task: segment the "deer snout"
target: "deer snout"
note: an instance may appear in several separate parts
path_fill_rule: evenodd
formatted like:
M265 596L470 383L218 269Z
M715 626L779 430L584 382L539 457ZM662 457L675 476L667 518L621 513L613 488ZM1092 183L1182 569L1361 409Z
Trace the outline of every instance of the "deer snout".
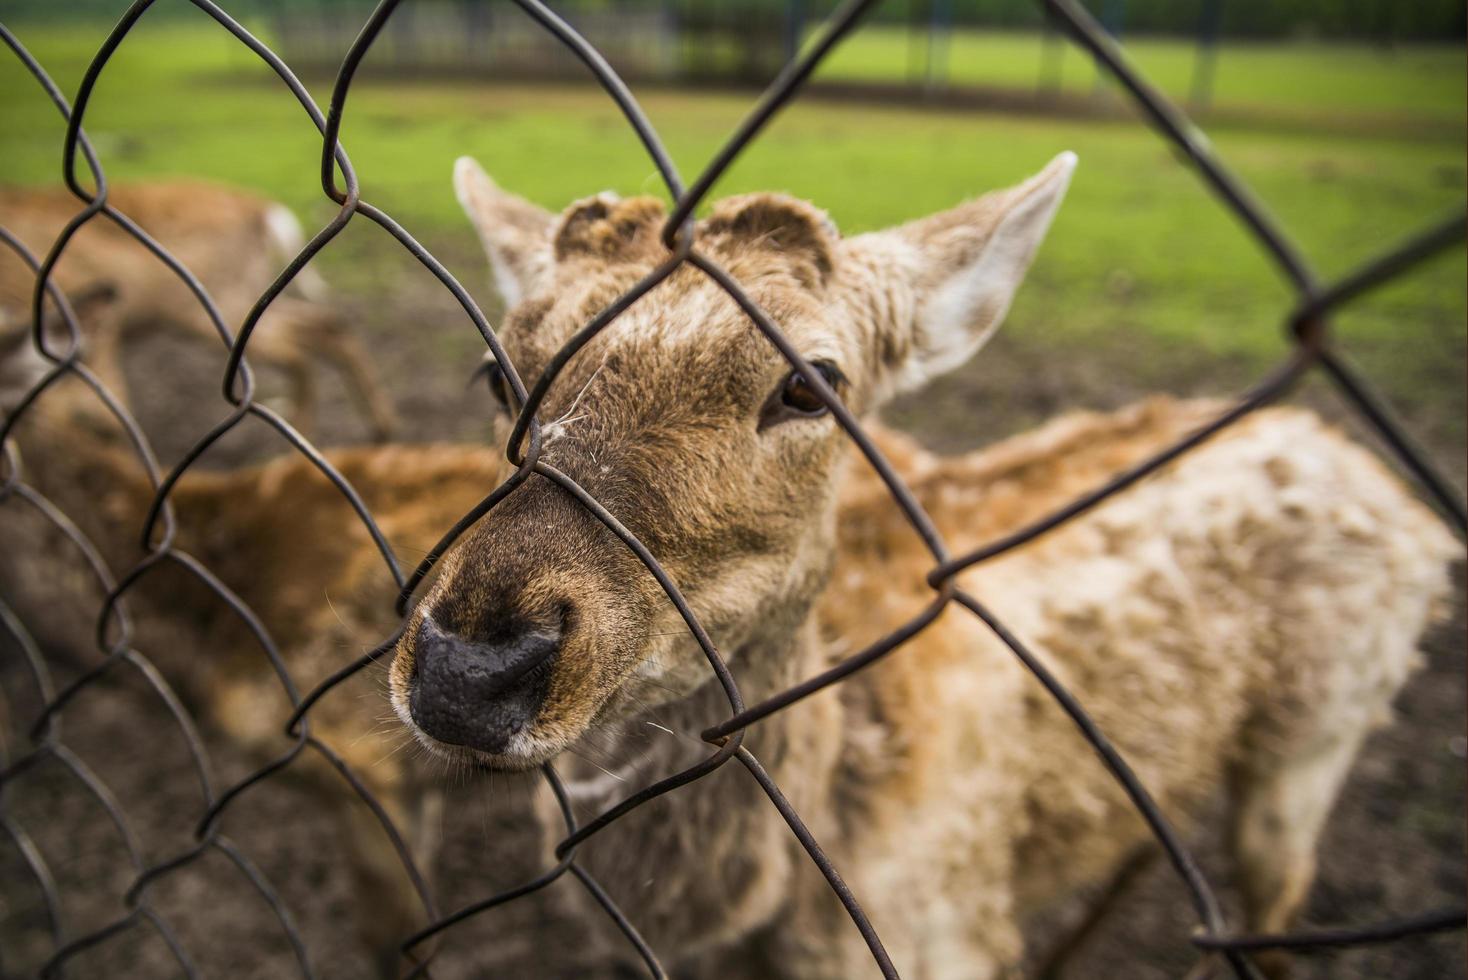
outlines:
M425 615L415 637L415 667L408 698L412 719L424 733L442 742L494 753L504 753L515 736L530 726L544 700L560 640L560 629L530 628L513 631L490 642L469 639L441 628Z

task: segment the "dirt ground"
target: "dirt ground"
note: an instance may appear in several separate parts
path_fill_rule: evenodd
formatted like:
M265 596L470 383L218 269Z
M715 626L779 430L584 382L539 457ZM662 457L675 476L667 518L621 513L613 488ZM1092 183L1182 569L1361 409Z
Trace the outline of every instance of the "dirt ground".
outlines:
M1430 636L1424 666L1400 698L1398 723L1372 737L1329 824L1306 919L1320 925L1368 921L1460 904L1465 890L1465 649L1462 604L1450 624ZM1062 356L1039 340L1008 333L961 373L892 408L888 417L940 450L955 451L985 444L1071 407L1115 407L1154 390L1225 395L1250 381L1246 367L1127 339ZM124 671L85 693L66 713L66 742L107 783L148 861L180 852L201 809L182 739L135 674ZM305 935L318 976L366 977L370 968L351 934L351 907L365 900L344 868L335 828L314 818L310 801L288 777L268 781L239 800L224 821L225 832L267 873ZM414 270L385 297L352 299L380 364L392 366L390 382L411 439L472 439L481 436L489 403L465 383L481 347L449 298ZM5 817L28 832L54 872L68 936L77 936L114 918L132 872L119 831L74 777L52 761L12 781L3 800ZM221 854L211 853L148 892L205 976L266 978L295 975L290 948L259 897ZM1065 976L1157 978L1182 976L1196 960L1187 940L1194 923L1186 896L1165 862L1157 861L1121 897L1112 912L1070 963ZM514 863L486 865L483 845L526 798L528 786L508 779L453 786L443 828L440 905L447 910L528 877L546 857L518 854ZM210 419L221 414L216 391L219 358L154 343L135 353L132 374L155 387L138 411L164 459L174 458L204 425L179 404L198 404ZM1298 958L1295 976L1303 978L1428 978L1462 976L1468 964L1462 933ZM29 977L49 947L43 904L14 844L0 834L0 973ZM443 976L477 976L475 952L496 945L534 943L534 907L511 904L456 928L443 951ZM178 974L162 941L144 924L77 958L67 977L164 977ZM7 757L20 751L37 698L12 649L0 649L0 682ZM1441 435L1455 427L1421 410L1410 419L1455 481L1463 480L1463 446ZM323 443L353 442L364 429L328 378ZM209 460L219 465L277 452L273 435L257 430L227 440ZM1236 909L1216 821L1197 843L1203 865ZM211 740L217 787L249 770L248 762ZM1340 403L1318 382L1298 397L1339 418ZM369 675L338 696L380 698L380 678ZM468 242L450 245L459 269L475 269ZM1056 924L1048 921L1030 931L1037 949L1046 946ZM60 680L76 670L57 662ZM1460 363L1447 376L1462 381Z

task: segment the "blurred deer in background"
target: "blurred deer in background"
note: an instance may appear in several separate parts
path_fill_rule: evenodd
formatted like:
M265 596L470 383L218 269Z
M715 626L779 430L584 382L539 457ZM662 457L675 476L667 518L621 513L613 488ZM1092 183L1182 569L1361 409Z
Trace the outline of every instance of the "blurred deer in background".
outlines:
M330 483L305 459L293 454L262 465L219 471L189 470L169 497L178 523L174 549L199 560L261 617L298 686L306 689L339 666L341 653L394 628L394 586L370 537ZM259 643L223 602L177 562L163 561L141 578L122 598L134 628L131 646L157 665L207 731L223 736L259 763L289 746L282 727L292 708ZM145 557L138 539L155 490L119 422L87 383L69 374L47 388L16 423L8 448L24 486L57 507L95 547L115 579ZM104 653L95 637L106 591L74 542L28 495L9 489L5 471L0 492L0 600L13 608L42 649L71 671L94 666ZM416 543L433 540L502 476L503 459L485 448L383 446L333 452L331 461L359 489L391 540ZM420 907L388 838L369 810L326 764L309 752L289 770L321 794L323 817L339 821L364 901L358 923L364 946L384 958L383 976L396 976L401 938L422 925ZM421 861L431 865L437 796L430 780L382 760L402 745L401 736L381 730L382 706L351 696L322 703L311 715L312 733L341 754L380 800ZM0 414L8 415L53 366L34 349L29 322L0 323ZM86 324L117 322L119 295L108 280L71 294L77 321ZM125 408L125 392L111 392Z
M1226 788L1235 804L1234 839L1251 929L1284 928L1311 885L1317 836L1364 735L1385 718L1445 589L1458 545L1376 459L1302 410L1274 409L1256 414L1090 514L961 577L1083 700L1169 814L1183 824ZM666 568L722 651L750 705L825 669L911 617L934 597L924 580L933 561L869 468L854 455L814 386L786 363L715 284L686 266L619 317L570 363L543 403L543 460L571 475L635 533ZM952 610L885 660L751 727L744 736L843 872L906 977L979 977L1012 972L1022 955L1021 923L1114 871L1147 835L1144 824L1067 719L978 620ZM460 540L410 615L390 669L392 703L417 739L451 762L521 770L555 757L580 808L592 813L711 750L696 734L728 715L728 701L667 598L629 550L557 485L532 475ZM998 326L1060 202L1075 162L1065 154L1028 182L894 230L843 239L810 204L768 193L723 200L697 228L697 246L745 286L852 411L870 416L886 398L965 362ZM678 976L844 978L872 970L864 944L769 802L736 765L630 813L587 842L578 855ZM179 548L205 563L258 612L303 688L342 664L345 647L392 633L392 583L350 508L307 460L294 456L243 471L186 474L175 491ZM571 333L663 258L659 202L599 195L554 216L496 188L470 160L459 162L455 184L513 307L500 331L509 357L532 379ZM1108 415L1076 415L970 455L943 459L874 424L869 430L958 553L1020 527L1196 428L1218 405L1158 399ZM149 576L131 597L158 642L138 644L190 692L203 720L247 745L279 747L288 706L257 645L219 602L175 570ZM92 533L119 541L107 554L124 569L139 557L133 529L151 492L131 461L99 437L54 454L55 435L95 430L96 398L54 390L37 402L15 433L22 471ZM361 493L389 540L431 541L509 473L501 454L485 446L352 449L329 457ZM360 699L326 697L312 712L314 729L356 766L427 864L441 791L422 763L402 758ZM476 969L528 975L613 975L633 952L585 897L563 888L529 898L545 913L533 938L476 950ZM78 577L53 569L66 544L15 497L0 503L0 591L51 644L76 645ZM353 822L368 934L389 964L417 912L380 830L356 801L332 809ZM486 866L565 832L548 803L520 838L486 841ZM2 396L8 409L39 373L10 365Z
M257 299L305 243L301 226L288 207L249 192L194 180L114 186L108 201L172 253L205 286L228 329L237 331ZM118 300L83 324L83 358L112 392L127 393L122 354L138 336L164 328L218 347L222 342L199 301L169 268L105 216L95 217L76 233L54 271L52 282L71 292L105 281L117 288ZM291 420L308 432L316 425L317 394L313 358L322 358L342 373L378 441L392 436L397 424L395 410L359 340L342 314L331 306L325 281L308 265L267 309L247 348L253 362L278 368L288 377ZM41 256L83 204L66 188L0 188L0 224ZM0 315L10 320L30 317L33 272L8 249L0 249Z

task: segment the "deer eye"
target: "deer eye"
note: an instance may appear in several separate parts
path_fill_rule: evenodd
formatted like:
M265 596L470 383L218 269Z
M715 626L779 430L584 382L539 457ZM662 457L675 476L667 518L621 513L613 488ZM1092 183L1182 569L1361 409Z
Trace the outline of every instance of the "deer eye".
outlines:
M483 376L491 394L497 399L502 406L508 408L509 402L509 390L508 383L503 370L495 359L487 358L476 371L476 375Z
M814 418L827 414L828 408L814 387L798 371L792 370L783 380L767 401L761 413L760 429L798 418ZM838 368L830 361L812 361L812 366L829 386L839 394L846 380Z

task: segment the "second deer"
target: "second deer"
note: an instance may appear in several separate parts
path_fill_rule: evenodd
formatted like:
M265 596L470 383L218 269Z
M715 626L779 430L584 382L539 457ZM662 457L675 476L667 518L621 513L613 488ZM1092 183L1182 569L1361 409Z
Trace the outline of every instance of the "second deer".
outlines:
M179 181L117 185L110 190L108 202L160 243L200 280L214 301L227 328L236 332L261 294L305 242L299 221L286 206L246 191L203 182ZM100 215L79 229L57 266L52 281L71 292L106 282L118 291L118 301L83 322L83 354L90 367L117 395L128 392L122 353L142 335L164 329L218 346L223 343L199 302L177 276L125 231ZM268 308L247 347L247 358L283 370L290 386L290 415L304 431L314 428L317 400L314 359L324 359L343 374L376 439L390 438L398 425L395 410L350 323L329 303L329 291L318 273L308 266ZM83 204L65 188L0 188L0 224L40 256ZM30 268L8 249L0 248L0 317L17 323L29 319L33 278Z

